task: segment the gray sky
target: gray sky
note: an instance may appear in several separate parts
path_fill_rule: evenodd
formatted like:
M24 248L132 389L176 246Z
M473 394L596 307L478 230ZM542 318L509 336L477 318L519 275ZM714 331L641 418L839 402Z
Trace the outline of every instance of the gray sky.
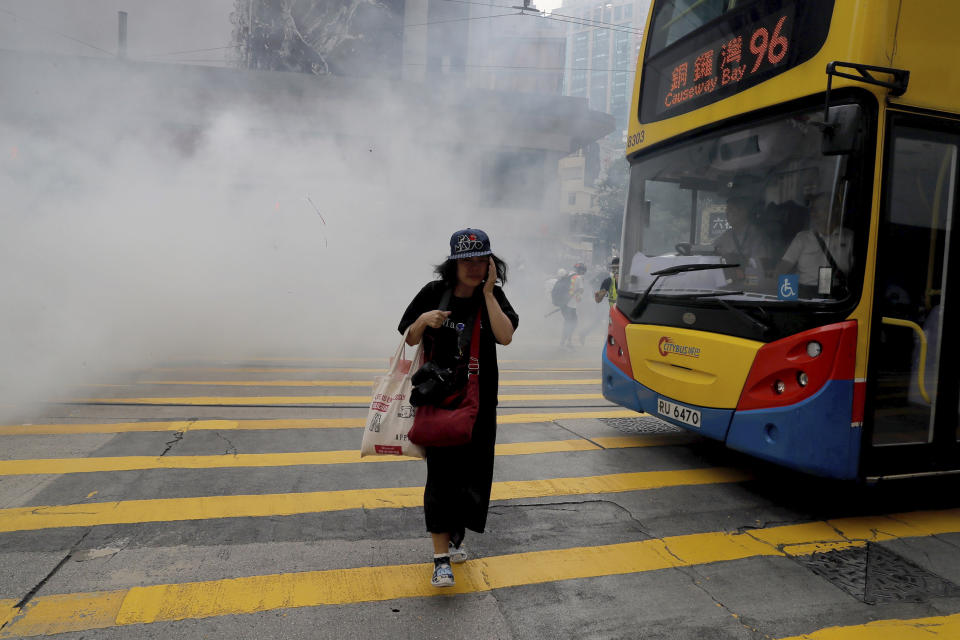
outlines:
M91 56L104 56L117 50L118 11L126 11L128 15L128 53L131 58L159 61L224 61L230 50L224 49L168 55L173 52L224 47L230 45L231 31L230 16L235 0L50 0L0 0L0 48Z

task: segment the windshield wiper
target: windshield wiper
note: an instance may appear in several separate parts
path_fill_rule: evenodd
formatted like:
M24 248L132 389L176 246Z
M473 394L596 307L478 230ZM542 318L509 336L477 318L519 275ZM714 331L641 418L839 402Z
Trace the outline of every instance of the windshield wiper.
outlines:
M735 264L717 263L693 263L689 264L677 265L653 272L649 275L657 276L654 282L661 276L672 275L679 273L704 270L709 270L721 268L735 268L740 266L739 262Z
M653 294L655 295L668 298L672 300L693 300L705 298L716 298L734 295L743 295L745 291L720 290L715 291L696 293L682 293L673 295L665 294Z
M651 291L661 277L673 275L687 272L725 268L732 268L739 267L739 264L709 263L695 263L691 264L683 264L665 268L651 273L654 277L650 284L643 293L643 297L638 301L631 315L636 318L644 310L648 303Z

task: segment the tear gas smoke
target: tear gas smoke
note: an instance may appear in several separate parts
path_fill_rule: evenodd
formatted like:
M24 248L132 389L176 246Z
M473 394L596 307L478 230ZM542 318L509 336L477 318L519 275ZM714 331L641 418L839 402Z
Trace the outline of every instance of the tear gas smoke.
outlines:
M9 404L63 398L73 384L106 380L123 368L141 368L160 362L265 357L384 356L399 340L395 328L404 307L445 256L450 232L471 225L489 232L495 251L512 267L506 292L522 318L512 355L527 341L551 343L560 330L557 316L543 320L548 304L541 280L557 268L556 253L543 229L557 230L555 214L482 207L484 152L501 144L515 144L500 114L466 122L454 99L439 99L424 109L410 90L366 83L221 70L198 70L186 79L181 68L2 53L0 57L0 83L6 95L0 109L0 192L3 196L0 254L3 275L0 348L5 360L0 379L0 402ZM315 82L316 90L301 91L304 82Z

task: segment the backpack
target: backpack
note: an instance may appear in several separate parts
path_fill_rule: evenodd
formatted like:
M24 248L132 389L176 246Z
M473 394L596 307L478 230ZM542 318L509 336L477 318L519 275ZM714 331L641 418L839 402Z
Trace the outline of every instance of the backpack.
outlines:
M566 306L571 297L571 286L572 274L567 275L558 279L554 285L551 292L551 300L553 304L558 307Z

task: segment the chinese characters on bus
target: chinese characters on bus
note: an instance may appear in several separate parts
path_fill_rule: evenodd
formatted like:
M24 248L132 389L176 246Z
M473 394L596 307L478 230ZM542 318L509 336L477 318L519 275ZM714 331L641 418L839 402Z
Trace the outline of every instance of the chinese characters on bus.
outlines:
M734 33L676 64L661 86L670 88L662 92L663 98L661 110L666 110L698 97L709 95L721 88L728 88L728 93L736 93L744 79L770 70L785 60L790 47L790 21L787 15L773 15L759 23L755 23L744 29L742 33ZM744 44L749 52L744 52Z

